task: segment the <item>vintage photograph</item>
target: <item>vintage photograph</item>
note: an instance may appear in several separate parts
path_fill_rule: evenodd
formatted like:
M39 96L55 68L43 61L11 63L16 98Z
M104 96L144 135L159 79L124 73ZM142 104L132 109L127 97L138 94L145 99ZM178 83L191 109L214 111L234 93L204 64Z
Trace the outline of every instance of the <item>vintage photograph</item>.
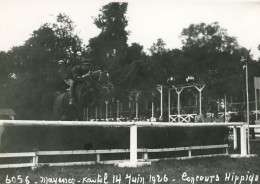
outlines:
M79 184L92 183L115 184L201 184L205 183L234 184L260 184L260 11L260 0L130 0L122 1L100 0L0 0L0 184Z

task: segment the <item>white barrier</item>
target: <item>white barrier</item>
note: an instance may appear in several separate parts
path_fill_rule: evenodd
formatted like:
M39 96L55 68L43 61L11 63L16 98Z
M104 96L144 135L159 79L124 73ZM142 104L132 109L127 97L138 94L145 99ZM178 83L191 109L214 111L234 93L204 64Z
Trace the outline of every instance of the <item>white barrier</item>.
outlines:
M109 150L84 150L62 151L41 151L22 153L0 153L0 158L14 158L27 157L31 157L32 162L26 163L4 164L0 164L0 168L10 168L31 167L34 169L38 167L45 166L62 166L83 165L106 164L125 164L124 160L101 160L101 155L106 154L130 153L130 149L111 149ZM216 145L198 146L182 147L170 148L148 149L142 148L137 150L138 152L143 154L143 158L135 160L137 161L148 163L151 161L169 160L174 159L185 159L190 158L203 157L220 156L220 155L224 156L228 155L228 144L222 145ZM96 160L92 161L84 161L72 162L68 161L64 162L39 162L39 157L46 156L62 156L64 155L96 155ZM160 158L149 158L148 153L171 152L176 152L178 151L186 151L188 152L187 156L178 157ZM192 155L192 150L204 150L206 149L226 149L225 153L221 154L207 155Z
M187 123L173 123L151 122L100 122L78 121L46 121L26 120L0 120L0 127L1 125L8 126L92 126L115 127L130 127L130 161L124 165L121 166L137 167L139 164L139 162L137 162L137 127L218 127L222 126L226 127L230 126L239 127L241 128L241 156L245 156L247 155L247 151L246 130L246 125L243 123Z

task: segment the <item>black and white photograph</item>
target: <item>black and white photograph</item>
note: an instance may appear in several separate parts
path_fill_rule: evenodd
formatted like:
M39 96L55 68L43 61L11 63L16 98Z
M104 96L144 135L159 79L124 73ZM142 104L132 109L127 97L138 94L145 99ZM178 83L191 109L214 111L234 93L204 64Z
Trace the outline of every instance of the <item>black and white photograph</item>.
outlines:
M112 184L260 184L260 0L128 0L122 1L100 0L0 0L0 184L85 184L89 183Z

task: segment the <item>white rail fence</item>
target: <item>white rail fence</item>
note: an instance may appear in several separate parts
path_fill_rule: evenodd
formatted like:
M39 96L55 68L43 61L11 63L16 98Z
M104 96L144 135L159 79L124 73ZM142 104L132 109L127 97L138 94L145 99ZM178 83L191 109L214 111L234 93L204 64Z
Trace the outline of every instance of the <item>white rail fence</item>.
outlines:
M10 168L31 167L34 169L38 167L45 166L63 166L82 165L105 164L117 164L126 160L101 160L101 155L105 154L126 153L130 153L130 149L111 149L109 150L84 150L62 151L42 151L23 153L1 153L0 158L8 158L12 157L13 158L30 157L32 162L27 163L3 164L0 165L0 168ZM137 149L137 153L142 153L143 157L137 160L140 162L145 162L165 160L172 159L176 159L176 157L162 158L149 158L149 153L170 152L187 151L187 156L177 157L178 158L187 158L212 156L214 155L192 155L193 150L216 149L225 149L225 153L219 154L213 154L216 155L228 155L228 144L221 145L215 145L199 146L181 147L171 148L149 149ZM63 155L96 155L96 160L94 161L67 162L43 163L39 162L39 156L61 156Z
M100 161L100 154L119 153L126 153L130 152L130 160L125 160L121 166L137 167L142 162L149 162L154 160L148 158L148 153L155 152L162 152L181 151L188 150L188 156L191 157L191 150L200 149L206 149L219 148L226 148L227 150L227 145L218 145L200 146L198 147L194 146L190 147L174 148L152 149L137 149L137 127L202 127L218 127L222 126L227 127L233 127L234 131L238 128L240 128L241 140L241 156L247 156L246 128L249 126L244 123L173 123L151 122L99 122L77 121L47 121L25 120L0 120L0 125L9 126L91 126L114 127L130 127L130 150L117 150L95 150L81 151L83 150L75 151L42 151L26 153L6 153L0 154L0 158L13 157L33 157L32 163L15 164L7 165L0 165L0 168L13 167L19 167L23 166L30 167L36 167L42 164L38 162L39 160L39 156L50 155L66 155L89 154L96 154L98 160L94 161L79 162L63 163L49 163L49 166L53 166L58 164L63 165L69 164L70 165L102 163L104 164L108 163L112 163L115 161ZM137 159L137 153L142 151L143 155L143 159ZM253 126L256 128L256 125Z

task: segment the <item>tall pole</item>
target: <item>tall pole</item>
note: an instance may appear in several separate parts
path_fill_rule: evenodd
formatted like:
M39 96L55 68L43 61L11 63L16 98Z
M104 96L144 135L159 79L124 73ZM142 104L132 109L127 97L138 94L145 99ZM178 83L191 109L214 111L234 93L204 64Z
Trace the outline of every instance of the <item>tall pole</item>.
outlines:
M248 154L250 154L250 146L249 141L250 143L249 138L250 134L249 133L249 100L248 85L248 64L246 59L246 90L247 104L247 121L248 129L247 133L248 143Z
M255 108L256 120L258 120L258 109L257 104L258 106L257 94L257 90L255 87Z
M168 89L168 113L169 123L170 121L170 114L171 116L170 111L171 110L170 103L170 89Z
M177 92L178 96L178 122L180 122L180 92Z
M227 102L226 98L226 94L225 93L224 100L224 122L227 122L226 116L227 114L227 109L226 102Z
M164 87L160 86L156 88L160 93L160 115L159 119L162 120L163 120L163 88ZM158 105L157 108L158 110Z
M202 97L201 90L199 90L199 95L200 99L199 97L200 101L200 107L199 112L201 116L202 112Z

